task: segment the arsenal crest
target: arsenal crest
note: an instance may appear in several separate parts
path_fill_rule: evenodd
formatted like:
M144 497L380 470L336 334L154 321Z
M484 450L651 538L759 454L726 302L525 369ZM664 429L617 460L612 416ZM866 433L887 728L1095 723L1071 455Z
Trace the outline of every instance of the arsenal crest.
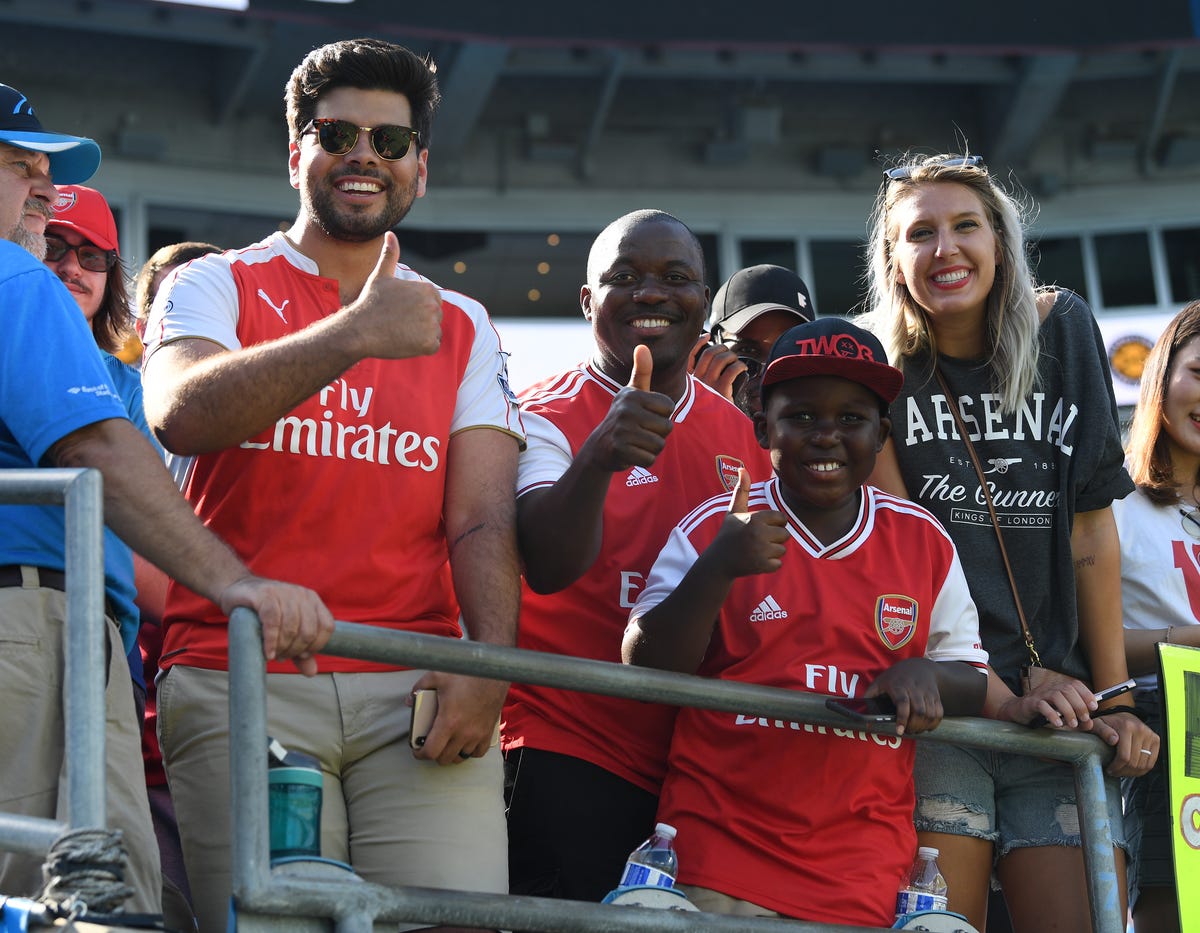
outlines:
M917 601L907 596L891 594L879 596L876 603L875 618L876 630L883 643L890 649L896 650L908 643L916 631L919 607Z
M742 460L728 455L718 455L715 460L719 478L726 491L731 492L736 488L739 470L745 466Z
M77 199L77 194L74 192L64 192L60 191L58 197L51 208L57 213L68 211L75 206Z

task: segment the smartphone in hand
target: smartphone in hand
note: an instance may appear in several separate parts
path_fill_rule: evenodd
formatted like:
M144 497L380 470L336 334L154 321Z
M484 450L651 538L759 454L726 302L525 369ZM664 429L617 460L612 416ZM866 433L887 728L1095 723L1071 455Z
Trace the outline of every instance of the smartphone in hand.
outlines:
M433 725L438 709L437 689L422 689L413 692L412 715L410 729L410 746L414 749L422 748ZM499 743L500 733L500 723L498 719L490 744L493 748Z
M828 698L825 704L827 708L858 722L894 722L896 718L896 707L888 696L877 696L868 698Z
M410 746L414 749L419 749L424 745L437 713L437 691L433 689L422 689L413 692L412 715L410 729Z
M1108 700L1126 693L1136 688L1136 680L1130 679L1123 682L1096 692L1093 697L1097 703L1102 703ZM1048 721L1046 717L1039 714L1032 719L1027 725L1031 728L1038 728L1048 725Z

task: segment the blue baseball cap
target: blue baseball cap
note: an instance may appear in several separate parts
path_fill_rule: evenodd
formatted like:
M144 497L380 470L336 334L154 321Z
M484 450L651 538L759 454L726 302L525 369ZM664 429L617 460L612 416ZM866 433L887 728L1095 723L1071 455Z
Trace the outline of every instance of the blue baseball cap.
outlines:
M0 84L0 142L19 148L44 153L48 156L52 180L58 184L78 184L87 180L96 172L101 160L101 151L97 143L89 138L53 133L44 130L31 104L25 96L10 86Z

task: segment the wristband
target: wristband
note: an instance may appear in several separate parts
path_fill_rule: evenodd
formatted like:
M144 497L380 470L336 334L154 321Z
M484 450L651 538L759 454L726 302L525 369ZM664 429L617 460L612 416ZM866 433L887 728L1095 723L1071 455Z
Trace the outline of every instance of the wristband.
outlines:
M1143 722L1147 722L1147 717L1145 713L1135 707L1129 706L1120 706L1101 710L1090 713L1090 718L1094 719L1121 713L1126 713L1133 716Z

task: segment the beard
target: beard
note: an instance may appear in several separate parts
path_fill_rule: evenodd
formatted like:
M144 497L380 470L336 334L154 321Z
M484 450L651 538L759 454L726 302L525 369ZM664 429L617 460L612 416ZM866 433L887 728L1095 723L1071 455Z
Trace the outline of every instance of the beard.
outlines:
M53 216L50 207L38 199L30 198L25 205L25 210L15 226L8 233L5 238L30 252L39 261L44 261L46 253L46 241L43 233L34 233L27 228L24 223L24 213L35 212L40 213L48 220Z
M399 224L408 213L417 195L419 179L415 176L407 190L392 186L385 189L386 200L383 211L377 214L365 211L353 211L335 203L332 185L318 187L302 197L306 211L322 231L332 239L350 242L366 242L376 239Z
M39 261L44 261L46 253L46 243L44 235L34 233L26 228L23 222L18 222L16 226L11 230L6 238L29 252Z

